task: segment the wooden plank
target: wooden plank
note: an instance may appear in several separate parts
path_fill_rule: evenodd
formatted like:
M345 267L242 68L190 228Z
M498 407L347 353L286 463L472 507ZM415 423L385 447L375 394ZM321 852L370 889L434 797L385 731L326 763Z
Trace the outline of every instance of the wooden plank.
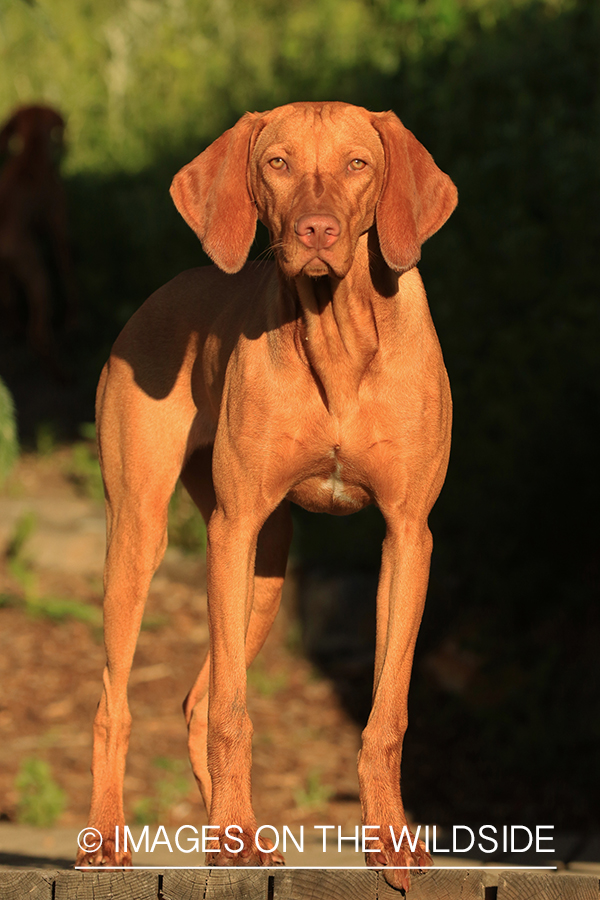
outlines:
M481 871L458 867L450 869L436 869L411 872L411 886L408 896L411 900L466 900L485 900L485 886L488 882L482 875ZM379 878L376 896L378 900L398 900L399 892L387 884L381 872Z
M599 900L600 896L599 882L597 877L582 875L561 875L549 873L519 872L502 872L499 876L497 900Z
M162 879L162 890L159 895L159 874L154 872L90 872L0 868L0 900L131 900L231 900L398 900L403 895L389 886L381 873L367 870L309 870L216 868L197 870L166 870ZM499 872L497 900L600 900L599 880L595 875L513 872ZM486 872L458 868L450 870L433 870L413 874L409 900L487 900L485 888L491 882Z
M313 870L307 869L287 870L270 870L274 876L273 895L272 900L376 900L377 873L366 870ZM395 900L401 900L401 894L395 891L394 896Z
M158 873L143 871L84 871L66 870L56 873L54 900L158 900Z
M273 900L399 900L402 895L385 881L383 874L366 870L352 870L275 870ZM480 872L459 868L451 870L438 870L412 874L409 898L413 900L485 900L485 881Z
M26 898L30 900L51 900L53 893L53 885L56 873L52 870L4 868L0 870L0 900L22 900Z
M271 870L258 868L252 870L220 867L198 870L168 870L164 873L161 893L164 900L267 900L268 888L268 877Z

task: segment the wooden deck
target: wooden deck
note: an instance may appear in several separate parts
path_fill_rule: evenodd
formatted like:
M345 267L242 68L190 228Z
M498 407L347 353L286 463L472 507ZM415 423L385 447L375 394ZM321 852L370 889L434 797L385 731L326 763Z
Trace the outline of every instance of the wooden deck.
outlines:
M5 868L0 871L0 900L400 900L402 894L389 886L377 872L353 870L265 869L249 870L219 869L144 871L138 870L107 872ZM596 875L455 868L451 870L434 870L413 876L408 900L543 900L600 900L600 882Z

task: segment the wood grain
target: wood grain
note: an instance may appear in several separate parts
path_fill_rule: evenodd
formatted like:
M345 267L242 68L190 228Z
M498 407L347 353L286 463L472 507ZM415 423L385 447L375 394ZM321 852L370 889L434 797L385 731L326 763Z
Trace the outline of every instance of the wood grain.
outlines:
M584 875L564 875L545 873L519 872L505 872L500 874L498 885L497 900L599 900L600 896L599 882L597 877Z
M49 870L27 869L7 869L0 869L0 900L22 900L26 898L30 900L51 900L53 893L53 888L56 872Z
M408 897L412 900L467 900L485 900L485 886L488 882L483 877L481 872L462 868L455 868L450 870L425 870L421 873L412 873L411 878L411 887ZM399 895L397 891L390 887L380 872L378 887L377 900L398 900Z
M214 867L216 868L196 870L179 870L165 871L162 886L162 897L166 900L267 900L269 870L262 869L250 870Z
M54 900L158 900L158 875L152 872L136 871L128 871L102 872L94 871L86 872L74 871L61 871L56 874Z
M388 885L382 874L371 871L315 870L288 870L275 873L273 900L401 900L401 893ZM449 871L431 871L420 874L413 874L409 900L485 900L485 884L490 883L478 872L461 868Z
M3 868L0 872L0 900L400 900L402 894L389 886L381 873L366 870L254 869L219 868L195 870L166 870L162 876L157 872L131 871L110 872ZM600 886L596 875L513 872L498 873L497 900L600 900ZM430 870L413 876L408 900L486 900L486 890L495 879L491 872L458 868L450 870Z
M368 871L332 870L320 870L300 869L298 870L283 870L274 872L274 883L273 900L376 900L377 873ZM394 892L394 900L401 900L401 894Z

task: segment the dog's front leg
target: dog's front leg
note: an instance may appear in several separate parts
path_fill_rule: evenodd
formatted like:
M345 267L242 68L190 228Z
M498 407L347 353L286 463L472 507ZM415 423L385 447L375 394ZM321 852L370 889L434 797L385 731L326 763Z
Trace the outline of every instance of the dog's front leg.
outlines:
M215 851L207 853L207 865L273 865L273 854L259 851L254 842L257 825L251 802L251 756L252 726L246 707L246 633L253 600L254 573L257 538L265 517L260 517L254 512L248 515L228 515L218 504L208 524L207 571L208 605L210 635L210 665L208 731L208 766L212 783L210 822L218 839L211 845Z
M372 836L378 834L379 846L377 851L366 854L368 866L383 867L386 880L394 887L409 890L411 870L391 868L428 865L431 861L421 841L416 842L405 833L400 846L399 842L406 819L400 791L400 771L403 739L407 724L407 700L415 644L422 615L427 587L432 541L426 519L413 519L394 514L386 515L387 533L383 548L382 562L377 602L377 640L373 707L364 733L359 761L359 771L363 824L379 828L368 833Z
M257 544L252 607L246 631L245 649L246 669L250 665L260 650L271 628L279 607L292 531L292 526L289 503L283 502L268 519L260 532ZM207 809L210 813L212 792L207 759L208 689L210 666L210 655L208 655L195 682L184 703L184 710L189 731L189 748L192 767Z

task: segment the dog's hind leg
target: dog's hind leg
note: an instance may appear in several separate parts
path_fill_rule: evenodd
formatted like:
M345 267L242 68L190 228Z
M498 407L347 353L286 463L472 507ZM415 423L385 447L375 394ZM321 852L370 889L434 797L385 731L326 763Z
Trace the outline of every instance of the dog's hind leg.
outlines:
M208 702L209 656L208 652L194 684L185 699L183 705L184 716L188 727L188 742L190 762L206 808L209 814L211 797L211 784L207 761L207 716ZM199 449L191 457L181 475L182 482L201 513L205 522L208 523L216 502L212 478L212 446Z
M157 401L136 387L122 362L113 358L111 362L112 382L106 390L106 369L99 386L99 447L107 501L107 552L105 572L104 627L106 662L103 678L104 687L94 724L92 799L89 824L102 834L102 847L93 852L80 851L78 865L128 865L132 859L130 853L115 845L115 827L123 834L123 783L131 720L127 697L127 686L149 586L166 548L168 506L182 463L192 418L184 416L171 396ZM164 447L169 446L172 452L165 454Z

